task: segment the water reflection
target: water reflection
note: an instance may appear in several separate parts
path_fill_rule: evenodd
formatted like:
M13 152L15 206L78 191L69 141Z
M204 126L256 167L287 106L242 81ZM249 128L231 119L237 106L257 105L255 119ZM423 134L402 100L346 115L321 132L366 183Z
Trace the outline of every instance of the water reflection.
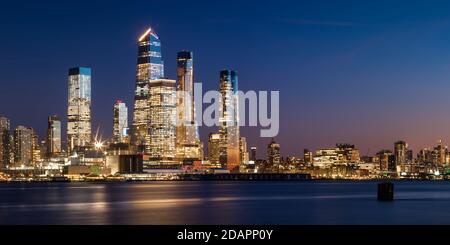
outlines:
M376 201L376 183L371 182L195 182L155 182L151 183L115 183L101 184L79 183L29 184L10 184L0 185L0 224L436 224L449 223L450 215L446 211L450 201L450 184L433 182L402 182L396 184L396 201L392 203L380 203Z

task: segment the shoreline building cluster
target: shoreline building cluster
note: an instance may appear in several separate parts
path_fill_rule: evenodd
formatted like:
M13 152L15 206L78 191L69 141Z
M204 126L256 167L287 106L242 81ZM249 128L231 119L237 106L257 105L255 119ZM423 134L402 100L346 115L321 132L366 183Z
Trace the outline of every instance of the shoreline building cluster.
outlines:
M420 150L415 158L406 141L396 141L391 149L380 150L373 156L362 156L354 144L338 144L334 147L319 149L312 151L305 149L302 157L292 156L283 157L281 153L281 145L273 139L267 144L266 159L257 159L257 148L253 146L249 149L247 139L241 135L239 126L238 73L233 70L220 70L217 89L220 94L218 113L219 128L208 136L208 152L204 154L204 146L200 139L196 116L194 87L195 77L193 52L184 50L177 53L176 80L165 77L160 37L150 27L137 41L137 58L133 108L131 112L132 118L131 125L128 121L129 109L123 101L117 100L112 107L112 118L113 126L111 139L103 141L98 133L93 134L92 119L92 95L91 91L92 71L90 67L75 67L68 70L67 125L66 131L67 137L63 140L62 134L63 130L61 118L57 115L48 116L46 138L41 142L33 128L20 125L12 129L9 118L0 115L0 172L19 178L26 176L65 176L73 179L86 178L99 178L103 176L124 177L134 179L176 179L177 175L188 173L305 173L317 178L342 178L353 179L388 178L444 178L450 171L450 154L448 148L440 140L437 146Z
M113 107L113 127L111 140L103 141L97 133L93 134L92 119L92 68L79 66L68 70L67 125L65 143L62 139L62 123L58 115L49 116L46 139L40 143L33 128L18 126L11 135L9 118L0 117L0 155L2 169L8 172L39 168L44 169L45 174L53 174L61 170L64 175L72 176L126 173L177 173L215 169L231 172L238 172L242 163L248 163L247 140L239 135L239 115L237 95L238 87L238 76L236 71L224 70L220 72L218 87L220 94L220 127L215 135L216 142L210 144L209 153L205 158L203 144L200 140L196 116L194 95L194 52L184 50L177 53L177 76L176 80L165 77L160 38L151 27L137 40L137 61L131 126L128 122L128 107L123 101L117 100Z

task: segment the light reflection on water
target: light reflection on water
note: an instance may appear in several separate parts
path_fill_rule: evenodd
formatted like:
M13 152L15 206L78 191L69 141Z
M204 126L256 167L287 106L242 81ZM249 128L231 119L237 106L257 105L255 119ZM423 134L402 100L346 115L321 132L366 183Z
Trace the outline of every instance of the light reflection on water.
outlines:
M309 182L177 182L113 183L101 184L79 183L22 184L18 183L0 185L0 224L446 224L450 223L450 215L447 211L450 204L450 183L440 182L396 182L395 202L381 203L376 201L376 182Z

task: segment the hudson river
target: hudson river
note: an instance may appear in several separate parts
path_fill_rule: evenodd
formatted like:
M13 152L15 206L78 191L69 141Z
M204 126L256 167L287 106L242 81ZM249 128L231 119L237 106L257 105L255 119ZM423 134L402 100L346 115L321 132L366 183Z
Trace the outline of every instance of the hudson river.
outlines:
M292 182L184 182L108 183L16 183L0 184L0 224L450 224L450 182L395 182L395 202L378 202L376 198L377 182L338 182L316 181Z

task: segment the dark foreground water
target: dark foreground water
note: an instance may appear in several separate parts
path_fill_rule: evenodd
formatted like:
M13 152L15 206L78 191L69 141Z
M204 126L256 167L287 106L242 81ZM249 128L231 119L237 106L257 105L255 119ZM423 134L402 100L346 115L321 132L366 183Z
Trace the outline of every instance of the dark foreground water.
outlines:
M377 182L329 182L307 181L305 182L157 182L135 183L107 183L103 184L85 183L22 183L0 184L0 224L450 224L450 182L396 182L395 187L395 201L388 203L376 201Z

